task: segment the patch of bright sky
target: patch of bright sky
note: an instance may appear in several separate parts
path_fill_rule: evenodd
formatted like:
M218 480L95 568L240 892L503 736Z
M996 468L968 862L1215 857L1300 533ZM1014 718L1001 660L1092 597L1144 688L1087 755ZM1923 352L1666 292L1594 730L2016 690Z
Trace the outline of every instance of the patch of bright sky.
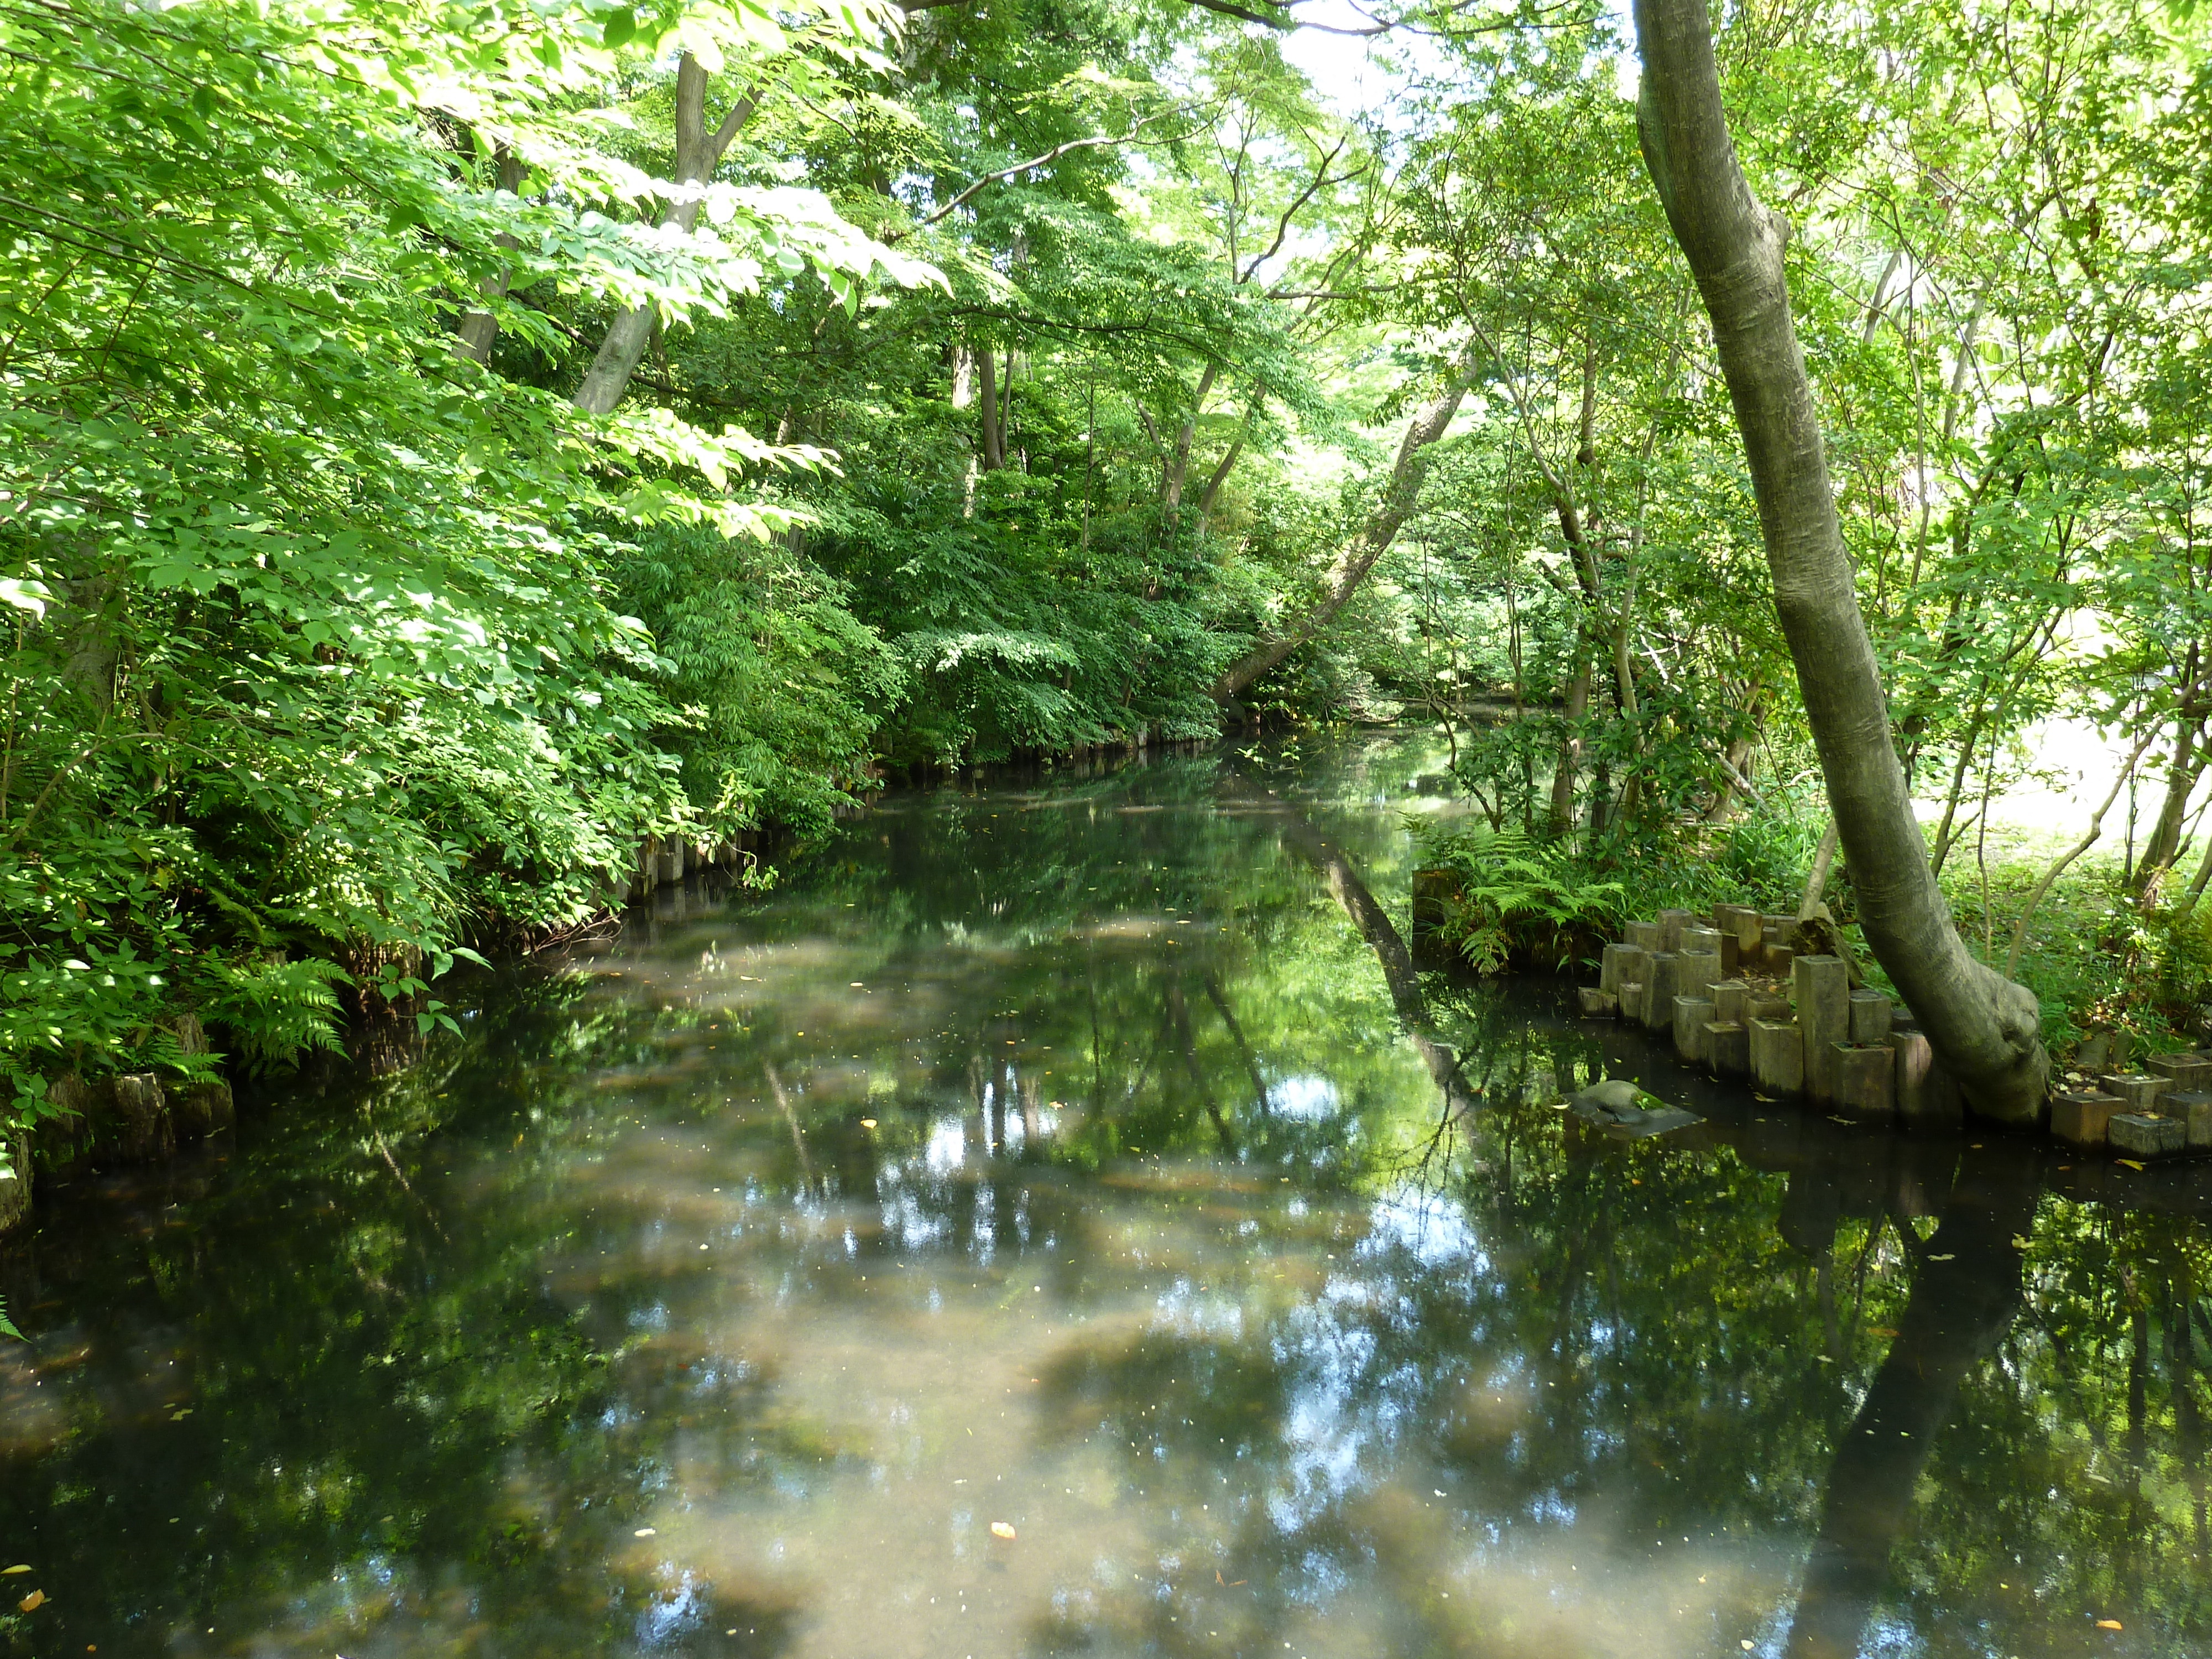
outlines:
M1433 42L1417 34L1395 32L1389 35L1362 37L1328 32L1331 29L1358 29L1370 27L1373 20L1349 0L1296 0L1293 15L1305 26L1291 33L1283 46L1285 59L1304 72L1321 97L1346 115L1374 117L1390 125L1395 100L1410 72L1443 76L1448 61ZM1638 66L1632 53L1623 53L1614 60L1614 72L1622 97L1633 99L1638 88ZM1613 0L1607 7L1620 39L1633 39L1628 0Z

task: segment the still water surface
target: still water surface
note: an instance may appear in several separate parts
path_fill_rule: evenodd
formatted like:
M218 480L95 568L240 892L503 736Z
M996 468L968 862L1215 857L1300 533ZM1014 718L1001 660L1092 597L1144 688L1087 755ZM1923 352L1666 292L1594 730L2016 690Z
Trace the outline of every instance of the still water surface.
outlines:
M235 1138L155 1177L82 1186L0 1266L0 1289L36 1342L0 1353L0 1652L306 1656L674 1654L951 1659L1025 1656L2170 1655L2212 1653L2204 1418L2212 1400L2212 1174L2107 1171L2001 1134L1905 1141L1700 1085L1635 1040L1568 1019L1560 988L1415 974L1404 946L1407 810L1430 810L1418 745L1375 744L1160 761L1100 776L896 795L761 896L665 895L603 950L480 983L464 1032L282 1091ZM1663 1138L1611 1140L1559 1109L1559 1094L1601 1073L1634 1076L1707 1121Z

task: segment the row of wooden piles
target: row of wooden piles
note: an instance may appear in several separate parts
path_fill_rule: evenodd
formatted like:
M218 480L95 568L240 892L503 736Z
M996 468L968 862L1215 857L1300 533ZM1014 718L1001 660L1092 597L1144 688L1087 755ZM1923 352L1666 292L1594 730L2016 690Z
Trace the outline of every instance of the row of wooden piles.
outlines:
M1679 1058L1774 1097L1801 1097L1838 1114L1922 1127L1958 1123L1963 1100L1910 1012L1877 989L1853 986L1851 965L1841 956L1803 947L1814 942L1798 918L1720 904L1709 917L1680 908L1626 925L1625 939L1604 947L1599 986L1579 992L1584 1015L1636 1021L1671 1042ZM2141 1160L2212 1149L2212 1056L2185 1053L2150 1056L2139 1070L2127 1071L2123 1048L2112 1070L2069 1072L2047 1103L2046 1122L2051 1132L2075 1146L2105 1148ZM2100 1061L2115 1051L2106 1038L2095 1051Z
M649 896L660 886L681 884L687 877L715 867L733 871L741 867L760 839L757 833L745 832L709 846L680 835L655 835L644 837L623 891L611 902L625 904Z

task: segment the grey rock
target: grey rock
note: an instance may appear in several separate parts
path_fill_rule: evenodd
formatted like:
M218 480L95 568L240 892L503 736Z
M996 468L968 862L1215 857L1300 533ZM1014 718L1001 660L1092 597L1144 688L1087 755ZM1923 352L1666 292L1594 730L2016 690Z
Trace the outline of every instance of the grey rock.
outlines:
M1644 1139L1703 1121L1682 1109L1664 1106L1626 1079L1608 1079L1579 1091L1569 1102L1570 1111L1618 1139Z

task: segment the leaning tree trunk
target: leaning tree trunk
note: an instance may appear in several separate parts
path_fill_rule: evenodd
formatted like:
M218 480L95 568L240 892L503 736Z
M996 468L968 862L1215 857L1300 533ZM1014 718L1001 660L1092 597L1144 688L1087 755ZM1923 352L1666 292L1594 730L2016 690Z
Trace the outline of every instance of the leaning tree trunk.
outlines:
M1231 702L1255 679L1277 665L1328 623L1349 603L1414 508L1431 459L1431 447L1449 428L1472 382L1472 344L1453 367L1444 387L1413 416L1403 437L1391 477L1360 532L1329 570L1322 594L1296 623L1272 639L1264 639L1225 670L1210 690L1218 702Z
M1736 160L1723 109L1706 0L1635 0L1635 17L1643 63L1638 125L1648 169L1705 301L1752 475L1780 622L1794 661L1869 943L1977 1111L2005 1121L2033 1121L2041 1109L2049 1070L2034 995L1975 960L1959 935L1931 873L1892 737L1885 696L1840 532L1813 396L1791 316L1784 266L1785 223L1755 199Z
M2130 883L2138 897L2158 894L2166 873L2180 855L2189 805L2205 762L2201 749L2203 718L2185 709L2176 720L2174 745L2167 773L2167 788L2160 812ZM2192 646L2190 653L2191 681L2196 679L2197 649Z
M675 125L678 183L704 183L711 178L730 142L757 106L757 91L741 96L715 130L708 130L705 117L708 71L688 51L679 58L676 88ZM611 326L573 400L576 407L593 414L609 414L621 400L651 337L654 308L647 304L619 313ZM670 205L660 222L690 232L703 204L696 199Z

